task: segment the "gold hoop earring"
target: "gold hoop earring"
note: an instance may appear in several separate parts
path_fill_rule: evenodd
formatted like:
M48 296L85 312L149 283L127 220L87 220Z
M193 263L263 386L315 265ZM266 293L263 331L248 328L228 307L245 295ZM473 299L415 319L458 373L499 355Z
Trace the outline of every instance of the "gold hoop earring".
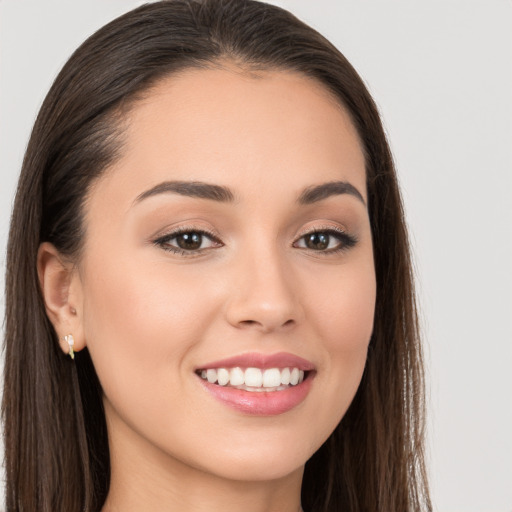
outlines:
M69 347L69 351L68 353L72 360L73 359L74 361L74 349L73 351L74 343L74 339L72 334L70 334L65 336L64 335L64 340L65 340Z

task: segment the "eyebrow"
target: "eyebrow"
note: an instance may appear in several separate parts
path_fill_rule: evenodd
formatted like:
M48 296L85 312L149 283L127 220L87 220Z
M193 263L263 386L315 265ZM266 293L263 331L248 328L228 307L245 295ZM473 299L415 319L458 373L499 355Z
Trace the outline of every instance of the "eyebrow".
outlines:
M308 187L303 191L298 200L299 204L306 205L312 204L330 197L336 195L348 194L354 196L366 206L365 200L357 188L348 182L342 181L334 181L315 186Z
M135 199L134 205L150 197L167 193L174 193L185 196L211 200L219 202L234 202L234 194L228 187L196 181L165 181L142 193ZM298 199L298 203L302 205L309 205L336 195L348 194L354 196L366 206L364 199L358 189L348 182L342 181L334 181L306 188L301 194Z
M232 202L234 199L234 195L227 187L195 181L165 181L140 194L133 203L138 203L150 197L165 193L174 193L185 196L212 200L220 202Z

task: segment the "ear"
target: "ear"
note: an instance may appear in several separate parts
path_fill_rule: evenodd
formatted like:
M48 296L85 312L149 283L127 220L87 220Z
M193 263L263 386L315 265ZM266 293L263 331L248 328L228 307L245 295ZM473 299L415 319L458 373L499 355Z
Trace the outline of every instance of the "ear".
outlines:
M69 345L63 337L70 334L74 337L74 351L80 351L85 345L82 317L83 313L82 286L78 272L73 264L65 259L52 244L45 242L40 245L38 252L37 267L39 280L45 304L46 312L58 336L60 345L64 353L69 354Z

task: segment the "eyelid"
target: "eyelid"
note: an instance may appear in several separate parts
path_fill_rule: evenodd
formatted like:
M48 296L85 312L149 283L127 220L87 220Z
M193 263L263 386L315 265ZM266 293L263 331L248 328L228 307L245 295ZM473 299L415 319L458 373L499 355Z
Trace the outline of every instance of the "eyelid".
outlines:
M194 232L203 234L207 236L220 242L218 233L212 229L206 227L195 225L180 225L180 226L169 228L161 233L154 236L153 239L169 238L169 237L173 236L175 237L183 233Z
M183 233L194 232L202 233L215 240L221 242L220 237L220 233L210 225L205 225L206 223L200 220L191 219L186 221L177 222L162 229L159 229L155 234L151 235L150 240L153 241L164 238L170 238L172 235L177 236Z
M169 229L168 231L151 238L153 244L169 252L178 254L184 256L197 256L209 249L221 247L225 244L220 239L218 234L212 230L207 228L190 225L183 225ZM199 234L209 239L217 245L217 247L211 247L193 250L186 250L177 246L167 245L169 241L184 233L191 233L191 232Z
M315 225L302 229L298 234L296 239L299 239L309 234L321 232L325 232L329 231L338 233L341 235L349 235L348 231L340 226L336 225L323 224L321 225Z
M169 252L189 257L198 256L210 249L218 248L224 246L224 244L216 231L202 226L195 225L182 225L167 229L169 230L151 238L151 242L156 246ZM328 255L347 250L354 246L358 241L357 237L349 233L339 225L327 224L323 224L304 228L300 231L295 238L292 244L293 247L310 251L320 254ZM325 233L337 238L339 242L338 247L322 250L316 250L305 247L298 247L296 244L306 236L316 233ZM184 233L193 233L197 233L209 239L215 246L196 249L185 249L169 244L169 242Z
M321 256L327 256L348 250L358 243L358 238L339 226L335 225L321 225L319 226L312 226L301 231L297 236L293 244L293 246L306 236L316 233L324 233L331 234L331 236L337 236L339 243L339 247L323 250L316 250L303 247L299 247L297 248L312 252Z

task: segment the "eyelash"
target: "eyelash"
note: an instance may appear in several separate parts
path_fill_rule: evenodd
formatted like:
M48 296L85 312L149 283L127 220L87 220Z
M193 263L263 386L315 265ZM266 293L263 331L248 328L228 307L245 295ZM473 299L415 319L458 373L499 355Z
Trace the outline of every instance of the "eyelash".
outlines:
M209 239L220 247L224 245L214 233L207 230L190 227L182 227L158 238L153 243L164 250L181 256L188 257L195 256L200 254L207 249L188 250L169 245L169 242L181 235L188 234L196 234Z
M294 242L293 246L298 248L307 250L320 255L331 255L343 252L355 246L359 242L357 238L340 229L330 227L328 228L316 228L310 231L304 233ZM175 230L154 240L154 244L164 250L181 256L188 257L197 256L210 248L194 249L189 250L170 245L169 242L184 234L195 234L210 239L213 243L218 244L216 248L221 247L224 245L215 234L207 230L188 227L184 227ZM306 237L316 234L323 234L337 239L339 243L338 247L325 250L320 250L310 249L306 247L298 247L295 245Z
M341 229L330 226L331 227L317 228L303 233L294 244L294 246L301 240L305 239L305 237L317 234L325 234L338 240L339 246L325 250L318 250L303 248L304 249L309 250L316 254L323 256L327 256L341 253L348 250L356 245L358 241L356 237L347 233Z

